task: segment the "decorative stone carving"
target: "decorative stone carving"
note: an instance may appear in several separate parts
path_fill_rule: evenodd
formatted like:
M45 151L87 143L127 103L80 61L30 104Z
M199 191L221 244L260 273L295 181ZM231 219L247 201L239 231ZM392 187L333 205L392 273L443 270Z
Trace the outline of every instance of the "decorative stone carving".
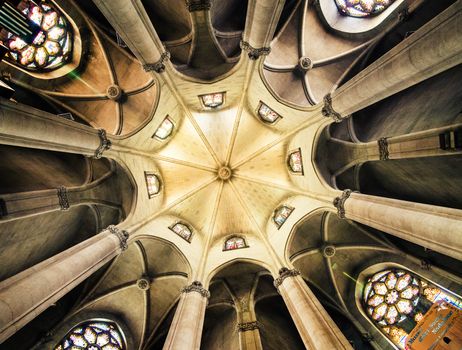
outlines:
M60 186L57 190L57 194L61 210L68 210L70 207L69 201L67 195L67 191L66 187L62 186Z
M111 85L107 88L106 92L106 96L110 99L114 101L119 101L122 96L123 91L122 90L118 85Z
M410 16L410 13L408 7L403 8L398 14L398 18L399 22L404 22L408 20Z
M240 323L237 325L238 332L242 332L251 331L258 329L259 329L259 325L258 321L254 321L250 322Z
M108 230L119 238L121 250L124 251L128 249L128 243L129 233L125 230L121 230L117 227L115 225L111 225L106 229Z
M218 171L218 176L221 180L225 181L231 178L232 174L232 170L228 167L226 166L222 166Z
M296 67L296 70L299 74L304 75L305 75L307 71L311 70L313 67L313 63L311 59L305 56L300 58Z
M146 277L145 279L144 277L137 280L137 287L141 290L145 291L150 289L150 282Z
M330 118L334 118L332 119L337 123L341 122L342 120L341 114L337 112L333 109L332 102L332 98L330 93L326 94L323 99L324 105L322 111L323 116Z
M420 265L423 270L427 270L427 271L431 270L432 265L431 265L430 261L426 260L427 259L423 259L420 261Z
M379 154L380 160L387 160L389 159L389 155L388 144L387 138L383 137L377 140L379 150Z
M200 294L205 298L209 298L210 296L210 292L204 288L203 289L202 283L198 281L194 281L191 285L187 286L182 289L182 293L185 293L196 292Z
M345 219L345 207L344 209L345 202L350 196L352 192L351 190L347 189L345 190L344 190L341 197L336 197L333 202L333 204L337 209L339 218Z
M373 337L370 333L366 332L367 333L363 333L362 336L363 340L370 343L371 342L375 339Z
M240 48L243 50L248 52L248 55L251 60L257 60L260 56L269 54L271 50L269 47L255 48L251 46L248 42L241 40L240 44Z
M328 245L323 247L322 252L323 256L327 258L331 258L335 256L336 251L335 246L331 245Z
M300 275L300 271L293 269L292 270L287 268L288 267L284 267L279 270L279 277L275 279L273 284L277 289L281 285L286 278L290 277L294 277Z
M99 129L98 132L100 139L100 146L96 149L94 158L98 159L102 157L104 151L110 149L112 145L111 141L107 139L107 135L105 130L103 129Z
M211 6L211 0L187 0L187 4L189 12L197 11L210 10Z
M152 64L147 64L143 65L143 69L147 72L152 71L154 71L158 73L161 73L165 71L165 62L167 62L170 58L170 52L168 51L164 51L161 55L160 59L156 62Z

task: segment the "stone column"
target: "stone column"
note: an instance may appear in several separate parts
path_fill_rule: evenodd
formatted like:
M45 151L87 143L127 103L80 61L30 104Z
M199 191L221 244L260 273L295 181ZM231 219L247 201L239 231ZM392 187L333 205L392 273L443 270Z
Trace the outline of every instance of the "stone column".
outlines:
M350 344L319 302L302 278L299 271L282 268L279 272L279 276L274 282L275 287L277 288L282 297L297 328L306 348L311 350L332 349L352 349Z
M166 339L163 350L196 350L200 349L201 339L206 307L210 296L209 291L203 288L201 282L196 281L182 290L182 294Z
M248 54L251 59L257 59L262 55L268 55L270 51L270 43L272 39L285 2L285 0L249 0L245 28L241 45L241 49L248 51Z
M240 350L263 350L259 329L259 323L255 320L251 321L238 323Z
M345 190L342 195L334 200L334 204L337 208L339 217L353 220L411 242L462 261L462 210L455 209L388 198L367 195Z
M164 71L165 67L165 63L170 57L169 53L165 51L161 42L141 1L142 0L113 0L109 1L105 0L92 0L141 63L146 71L155 71L159 73Z
M461 15L462 1L458 1L393 48L357 75L340 87L334 92L325 96L324 100L323 115L338 121L383 99L462 63L462 46L459 41L462 36L462 20Z
M114 226L109 226L106 230L83 242L16 275L0 282L0 344L79 284L121 252L127 248L128 233Z
M13 102L0 98L0 144L65 152L70 153L76 153L100 158L105 150L109 149L112 142L107 139L106 132L102 129L97 129L72 121L57 116L25 105Z

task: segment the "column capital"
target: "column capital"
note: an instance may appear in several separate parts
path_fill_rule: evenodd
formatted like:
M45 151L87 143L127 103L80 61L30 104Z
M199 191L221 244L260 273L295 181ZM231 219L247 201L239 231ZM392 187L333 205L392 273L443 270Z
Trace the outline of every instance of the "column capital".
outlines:
M283 282L286 278L290 277L294 277L300 275L300 271L295 269L289 269L286 267L284 267L279 270L279 277L275 279L273 283L276 288L280 288L279 287Z
M240 48L243 50L248 52L248 55L251 60L257 60L260 56L264 56L269 54L272 48L268 47L256 48L252 47L249 43L243 40L241 40L240 44Z
M100 140L100 144L98 148L96 149L95 153L94 158L99 159L102 157L104 151L110 149L112 145L112 141L108 140L106 131L104 129L100 129L99 128L98 133Z
M57 188L57 194L61 210L67 210L71 207L70 206L67 194L67 188L63 186L59 186L61 187Z
M210 10L211 6L211 0L187 0L186 3L188 7L189 12L200 11L206 10Z
M377 140L379 151L380 160L387 160L389 159L388 140L386 137L382 137Z
M343 119L340 113L336 112L333 108L332 103L332 97L330 93L329 93L324 96L323 100L323 104L322 111L323 116L330 118L333 118L334 122L338 123L342 121Z
M165 62L169 61L171 56L169 51L164 51L161 55L160 59L156 62L152 64L147 64L143 65L143 69L147 72L154 71L158 73L161 73L165 71Z
M345 202L350 196L353 191L349 189L345 189L340 197L336 197L333 201L333 205L337 208L339 218L343 219L347 218L345 216L345 210L344 206Z
M128 241L129 235L128 231L119 229L119 228L114 225L111 225L107 227L107 230L111 232L113 234L117 236L120 242L120 246L123 252L124 251L128 249Z
M258 321L250 321L252 322L238 323L237 328L238 332L241 332L252 331L260 328L260 325Z
M184 287L181 292L184 293L196 292L202 295L202 297L206 298L210 298L210 292L204 288L203 287L202 283L198 281L194 281L191 285Z

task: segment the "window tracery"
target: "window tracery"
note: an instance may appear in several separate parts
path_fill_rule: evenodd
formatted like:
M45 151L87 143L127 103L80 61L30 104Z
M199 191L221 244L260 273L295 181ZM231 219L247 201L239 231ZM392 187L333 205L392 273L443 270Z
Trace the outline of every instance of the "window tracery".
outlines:
M276 209L273 215L273 221L279 230L291 214L295 208L289 206L283 205Z
M8 32L2 38L9 50L5 58L8 61L29 71L49 71L54 70L68 63L72 56L73 42L73 33L64 15L49 1L34 1L26 0L22 13L35 25L40 27L38 33L30 44L12 33Z
M216 108L224 104L224 97L225 93L223 92L218 92L220 93L216 93L201 95L199 97L204 107L209 108Z
M341 14L352 17L368 17L379 14L386 10L395 0L334 0Z
M274 124L277 121L282 118L281 116L265 104L262 102L260 102L260 105L258 109L258 114L261 120L266 123L270 124Z
M244 238L240 236L233 236L225 241L224 250L223 248L224 251L233 250L244 248L248 247L248 246Z
M415 327L434 303L440 301L444 301L449 303L460 309L462 308L462 300L438 287L432 283L405 270L401 269L387 269L376 273L368 278L365 286L363 290L363 304L367 315L382 332L389 337L392 342L401 349L405 349L405 342L408 335Z
M174 126L173 122L172 122L168 116L163 120L163 121L156 131L154 135L154 137L161 140L165 140L166 139L172 134Z
M190 227L186 224L181 222L178 222L173 225L169 227L169 229L184 239L189 242L191 242L192 235L192 231Z
M290 152L289 154L288 161L288 165L292 173L299 174L303 175L303 166L302 159L301 150L299 147L298 149Z
M159 193L161 188L161 184L159 179L157 175L153 173L147 172L145 172L145 177L148 194L148 197L151 198Z
M79 324L70 331L65 336L54 349L55 350L117 350L122 350L126 349L123 335L118 326L114 322L95 320L91 320Z

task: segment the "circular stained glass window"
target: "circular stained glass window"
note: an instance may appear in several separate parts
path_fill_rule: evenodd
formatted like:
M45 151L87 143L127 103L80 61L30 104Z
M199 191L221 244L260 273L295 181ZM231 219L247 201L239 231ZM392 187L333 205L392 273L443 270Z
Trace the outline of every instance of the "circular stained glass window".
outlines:
M335 0L337 6L341 14L352 17L367 17L379 14L388 8L395 0Z

